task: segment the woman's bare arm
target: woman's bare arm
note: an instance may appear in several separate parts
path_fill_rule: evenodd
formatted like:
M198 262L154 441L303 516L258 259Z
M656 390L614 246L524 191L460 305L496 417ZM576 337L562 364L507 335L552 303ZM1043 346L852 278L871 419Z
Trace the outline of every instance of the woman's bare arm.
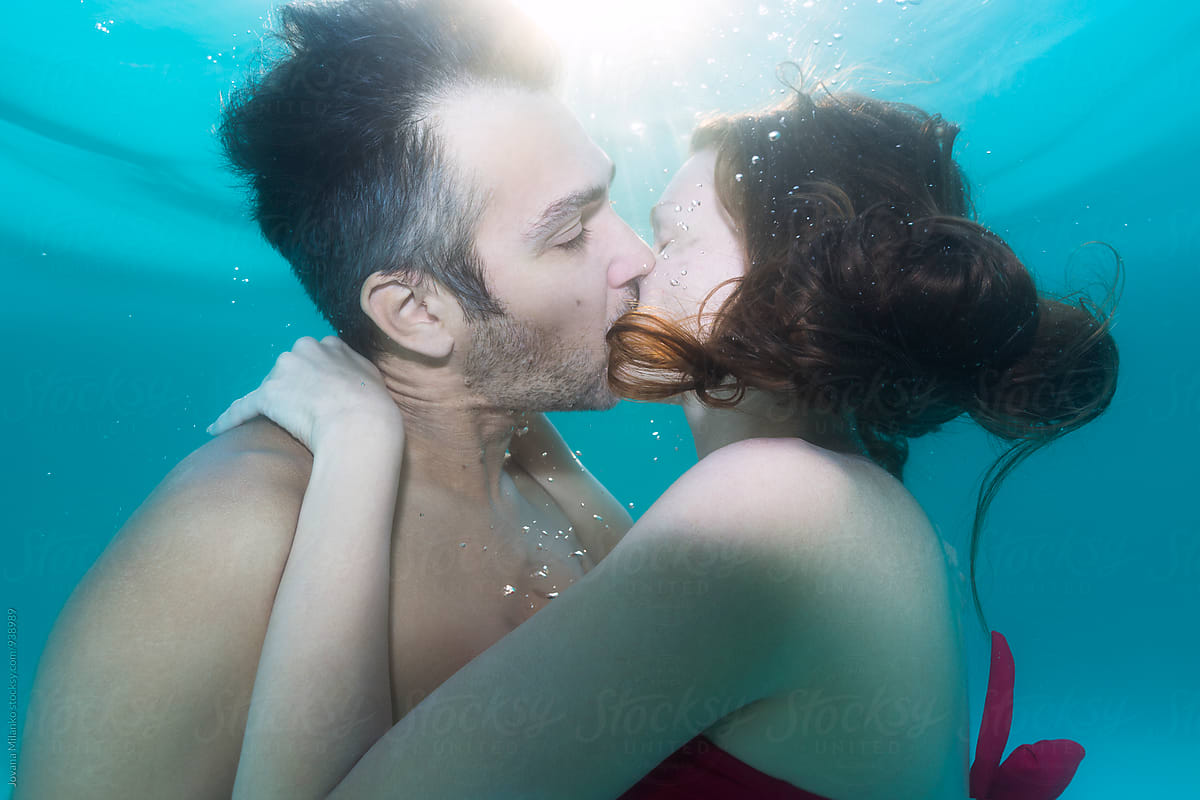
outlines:
M322 693L353 699L356 682L366 697L374 687L387 697L387 542L394 496L383 502L399 473L389 473L388 446L367 452L368 439L381 440L375 428L345 426L318 448L297 536L275 603L259 669L235 795L241 797L336 798L613 798L678 747L733 711L785 690L807 656L802 633L815 616L831 613L806 601L836 602L837 598L810 591L818 574L827 578L844 559L828 559L831 517L819 509L844 509L839 484L762 444L741 443L709 456L671 487L600 565L533 617L465 666L385 733L376 715L344 732L331 725Z
M597 563L605 557L632 526L633 521L630 514L610 492L587 470L544 413L527 413L524 424L513 438L509 448L513 461L533 479L569 517L580 540L588 544L590 561Z
M564 798L602 800L620 795L674 750L733 711L786 690L815 655L804 634L818 617L828 616L843 598L823 587L850 585L853 564L834 550L829 510L843 511L848 498L837 476L820 475L792 457L774 458L739 445L708 457L675 484L636 524L609 557L550 604L449 678L377 742L329 797L335 800L390 798Z
M318 342L305 336L281 356L259 388L233 403L209 429L217 434L261 414L274 420L313 453L313 465L300 510L294 539L276 592L255 679L232 797L252 799L318 796L333 788L391 724L389 626L390 547L404 447L403 419L374 365L333 336Z
M403 437L384 427L365 425L347 428L317 449L292 548L276 595L257 672L233 795L236 800L317 796L332 789L391 725L388 612L390 539L399 478Z

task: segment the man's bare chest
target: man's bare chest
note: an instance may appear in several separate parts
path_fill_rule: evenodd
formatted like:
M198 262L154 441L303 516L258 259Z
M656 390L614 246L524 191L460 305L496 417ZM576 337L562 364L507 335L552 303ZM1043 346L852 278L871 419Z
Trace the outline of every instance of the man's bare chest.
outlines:
M429 545L392 555L390 640L393 720L398 720L451 675L554 599L593 566L584 544L578 539L568 519L557 508L526 509L516 525L478 523L445 530Z

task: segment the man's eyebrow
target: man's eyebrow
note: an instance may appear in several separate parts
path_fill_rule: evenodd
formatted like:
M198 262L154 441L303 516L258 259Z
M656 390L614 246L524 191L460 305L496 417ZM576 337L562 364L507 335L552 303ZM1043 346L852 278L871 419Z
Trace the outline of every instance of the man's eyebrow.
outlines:
M611 168L608 185L596 185L570 194L555 201L548 205L538 218L523 234L524 239L531 242L536 242L555 232L561 224L584 208L598 201L607 194L616 172L616 167L614 163Z

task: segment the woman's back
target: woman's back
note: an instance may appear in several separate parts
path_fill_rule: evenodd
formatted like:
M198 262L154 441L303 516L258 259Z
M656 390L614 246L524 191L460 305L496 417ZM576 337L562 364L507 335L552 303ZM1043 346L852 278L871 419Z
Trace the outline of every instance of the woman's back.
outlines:
M840 800L893 800L898 797L959 798L967 796L968 716L965 668L956 585L950 578L942 544L920 507L900 482L867 459L827 451L799 439L761 439L739 442L704 459L694 469L718 469L726 477L729 494L704 498L672 497L683 521L699 513L727 514L733 493L744 517L738 536L759 536L778 553L778 571L763 579L798 581L810 624L780 636L791 636L797 675L789 690L738 709L704 732L705 738L749 766L811 792ZM789 520L800 514L837 521L814 550L811 539L788 546ZM788 486L820 481L822 508L797 508Z

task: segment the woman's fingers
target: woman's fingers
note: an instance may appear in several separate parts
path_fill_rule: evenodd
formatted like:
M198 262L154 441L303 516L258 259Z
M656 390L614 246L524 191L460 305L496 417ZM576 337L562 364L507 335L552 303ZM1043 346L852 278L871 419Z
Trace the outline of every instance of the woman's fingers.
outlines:
M356 351L338 337L330 334L322 339L322 343L334 348L343 353L365 371L372 374L378 374L378 367L366 357Z
M211 435L216 436L249 420L261 413L258 404L258 388L247 395L234 401L206 430Z
M288 367L297 357L297 348L307 351L312 347L316 347L318 342L310 337L306 336L298 339L291 350L280 353L270 371L258 388L233 402L206 430L211 436L216 436L260 415L268 417L281 426L288 427L288 423L270 410L267 393L271 385L272 378L285 374L288 369L294 370L295 366Z
M259 415L270 419L312 450L327 431L336 430L344 420L367 420L373 424L402 428L402 419L393 399L388 392L381 373L375 365L335 336L326 336L320 342L308 335L298 339L290 349L279 354L271 370L257 389L232 403L206 431L214 437Z

